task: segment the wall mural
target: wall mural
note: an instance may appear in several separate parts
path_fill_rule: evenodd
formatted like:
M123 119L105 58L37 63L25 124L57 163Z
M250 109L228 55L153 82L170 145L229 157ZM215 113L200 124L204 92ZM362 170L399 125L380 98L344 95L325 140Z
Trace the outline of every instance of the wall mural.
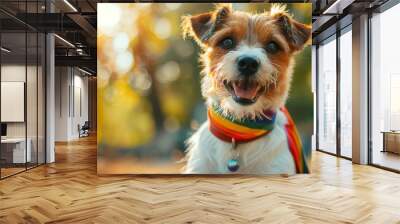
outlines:
M209 4L204 3L100 3L98 10L98 174L282 174L310 173L311 138L313 129L313 99L311 75L311 3L276 4L260 3Z

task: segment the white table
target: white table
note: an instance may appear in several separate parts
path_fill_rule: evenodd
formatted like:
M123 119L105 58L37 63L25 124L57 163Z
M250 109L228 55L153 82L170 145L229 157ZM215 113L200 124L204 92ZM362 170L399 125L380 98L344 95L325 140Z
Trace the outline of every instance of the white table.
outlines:
M6 146L7 147L13 146L13 163L20 163L31 162L31 155L32 157L31 151L31 147L32 143L30 138L27 138L27 142L26 153L25 155L25 138L4 138L6 139L1 139L1 141L2 147Z

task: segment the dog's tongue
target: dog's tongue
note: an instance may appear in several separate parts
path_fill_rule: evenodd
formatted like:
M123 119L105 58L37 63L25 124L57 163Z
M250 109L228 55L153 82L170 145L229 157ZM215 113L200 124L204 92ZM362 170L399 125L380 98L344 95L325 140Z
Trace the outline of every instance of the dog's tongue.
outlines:
M259 88L258 84L256 82L252 82L247 80L240 80L242 81L237 81L233 83L233 86L235 94L238 97L248 99L253 99L255 98Z

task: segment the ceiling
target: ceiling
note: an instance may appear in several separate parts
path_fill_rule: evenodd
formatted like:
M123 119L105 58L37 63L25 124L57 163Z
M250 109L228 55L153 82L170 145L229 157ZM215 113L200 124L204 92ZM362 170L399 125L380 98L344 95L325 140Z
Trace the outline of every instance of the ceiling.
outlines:
M96 73L96 49L97 3L102 1L92 0L47 0L47 6L45 0L0 0L0 21L2 33L2 46L11 50L5 58L15 62L23 60L25 56L29 59L35 57L37 49L36 39L32 40L38 33L49 32L53 32L58 35L55 38L55 43L56 65L65 66L78 66L92 73ZM40 44L39 47L44 47ZM31 32L35 35L29 33Z
M312 0L313 6L313 29L312 27L313 35L313 44L317 44L335 33L339 30L351 24L353 17L356 17L363 13L374 12L374 10L378 8L388 2L394 0Z
M59 36L55 39L56 51L56 65L60 65L79 66L95 73L96 71L96 59L97 55L96 48L97 3L110 2L131 2L133 1L95 0L47 0L47 5L45 0L0 0L0 22L4 40L2 42L3 45L13 49L15 57L25 54L25 30L43 32L54 32ZM313 39L317 41L334 32L336 28L332 28L339 20L343 21L346 16L350 17L346 19L351 22L351 16L353 16L360 12L376 7L388 0L298 0L286 2L313 2ZM28 44L27 54L34 53L35 44Z

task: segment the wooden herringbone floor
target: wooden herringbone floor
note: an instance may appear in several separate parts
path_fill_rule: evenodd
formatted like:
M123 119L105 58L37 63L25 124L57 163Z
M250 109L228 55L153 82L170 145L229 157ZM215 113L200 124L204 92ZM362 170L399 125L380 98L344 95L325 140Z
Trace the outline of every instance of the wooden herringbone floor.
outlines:
M0 223L184 223L374 223L400 223L400 175L367 166L352 165L351 162L320 153L313 153L313 174L288 177L258 177L238 176L234 177L212 176L189 177L169 176L124 176L100 177L96 175L96 142L94 138L87 138L80 141L57 146L57 163L40 167L10 178L0 181Z

